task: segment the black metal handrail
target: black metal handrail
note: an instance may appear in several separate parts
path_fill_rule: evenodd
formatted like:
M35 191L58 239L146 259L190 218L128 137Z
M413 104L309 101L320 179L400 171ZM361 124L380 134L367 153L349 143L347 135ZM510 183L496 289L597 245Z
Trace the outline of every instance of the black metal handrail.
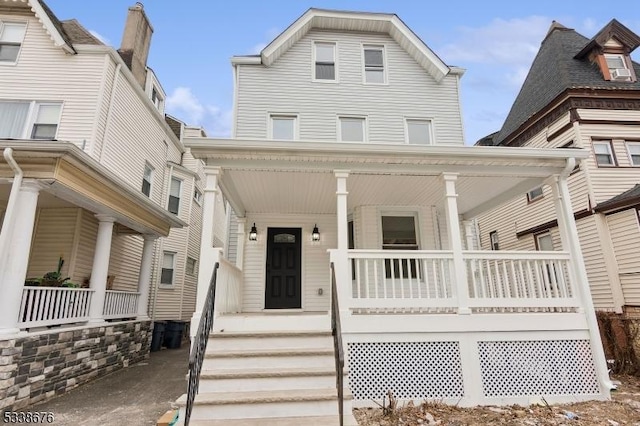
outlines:
M207 344L212 327L214 318L214 313L216 286L217 273L219 266L219 262L215 263L213 271L199 324L198 329L189 358L189 373L187 399L184 425L188 426L192 410L195 397L198 391L200 375L206 350Z
M331 326L334 344L334 348L336 371L337 375L336 382L338 396L339 422L340 426L343 426L344 418L344 354L341 329L340 315L334 265L332 261L331 266L331 290L332 294L331 301Z

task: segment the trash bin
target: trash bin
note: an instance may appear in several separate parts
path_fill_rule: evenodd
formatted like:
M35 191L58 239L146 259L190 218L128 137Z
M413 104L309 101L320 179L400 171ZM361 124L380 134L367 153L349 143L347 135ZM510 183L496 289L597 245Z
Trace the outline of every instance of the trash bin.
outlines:
M185 324L183 321L168 321L165 328L164 339L164 345L169 349L177 349L181 347L182 337Z
M153 323L153 328L151 344L150 350L151 352L158 351L162 348L165 336L165 331L166 323L163 321L157 321Z

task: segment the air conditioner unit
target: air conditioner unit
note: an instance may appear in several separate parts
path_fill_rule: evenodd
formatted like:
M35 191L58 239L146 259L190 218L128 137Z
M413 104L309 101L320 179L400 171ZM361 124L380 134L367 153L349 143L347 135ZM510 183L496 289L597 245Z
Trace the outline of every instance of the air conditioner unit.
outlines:
M622 68L618 68L611 71L612 80L629 80L631 76L631 71L628 69Z

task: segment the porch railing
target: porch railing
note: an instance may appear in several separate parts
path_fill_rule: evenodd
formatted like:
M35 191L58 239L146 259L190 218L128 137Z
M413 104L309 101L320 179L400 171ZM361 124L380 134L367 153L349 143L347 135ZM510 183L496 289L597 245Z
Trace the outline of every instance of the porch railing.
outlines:
M219 268L217 272L217 284L218 292L216 296L216 314L233 313L237 313L241 311L242 307L243 275L241 270L233 264L223 258L219 258Z
M511 251L464 251L463 256L466 264L471 308L495 310L553 308L569 308L580 307L569 274L570 253L566 252L539 251L535 252Z
M340 318L339 299L337 289L334 264L331 262L331 326L334 345L334 351L336 371L336 384L338 397L339 425L343 426L344 420L344 353L342 337L342 331Z
M87 321L89 318L89 312L91 300L94 291L90 289L72 288L38 287L27 287L23 289L19 318L19 327L24 328L64 324Z
M128 318L137 316L138 302L141 293L133 292L108 290L106 292L103 313L103 317L106 319Z

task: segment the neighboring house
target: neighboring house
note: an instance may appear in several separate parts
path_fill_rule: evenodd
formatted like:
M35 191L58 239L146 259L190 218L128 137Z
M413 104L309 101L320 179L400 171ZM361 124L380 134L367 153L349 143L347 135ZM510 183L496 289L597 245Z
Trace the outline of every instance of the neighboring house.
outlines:
M201 227L203 183L202 165L183 145L182 138L205 133L164 114L165 93L153 72L146 64L153 30L140 3L130 8L120 50L102 44L75 20L60 21L42 0L0 1L0 147L5 153L0 165L0 337L4 366L0 386L0 409L16 409L59 393L84 381L145 357L149 350L150 319L189 320L194 310ZM25 279L37 278L57 269L62 257L61 277L89 288L25 286Z
M638 211L640 201L640 65L631 59L630 54L640 43L640 37L617 21L613 20L590 39L554 21L544 40L519 93L501 130L479 142L483 145L554 148L561 152L580 147L589 152L589 156L569 177L570 196L595 308L619 313L640 306L640 230ZM557 221L553 208L555 200L549 185L529 188L518 197L478 218L481 246L486 249L531 250L562 250Z
M463 70L447 65L395 15L310 9L264 48L259 55L232 57L235 87L233 134L232 139L185 138L194 156L205 160L204 213L196 311L191 326L197 349L209 336L196 334L212 276L216 286L213 334L203 363L199 390L194 407L182 399L193 419L253 417L316 417L297 419L298 423L337 424L335 347L330 343L331 320L340 320L349 373L345 405L346 421L351 406L381 403L390 391L399 401L428 399L464 405L529 403L544 395L548 401L571 401L608 397L610 385L570 206L564 200L554 206L561 218L564 252L481 251L464 248L474 238L470 219L551 178L557 191L566 196L567 176L588 154L582 150L464 147L459 92ZM231 207L238 230L225 248L215 248L215 204L223 195ZM339 312L332 308L332 295L338 299ZM225 252L234 253L233 262L223 258Z

